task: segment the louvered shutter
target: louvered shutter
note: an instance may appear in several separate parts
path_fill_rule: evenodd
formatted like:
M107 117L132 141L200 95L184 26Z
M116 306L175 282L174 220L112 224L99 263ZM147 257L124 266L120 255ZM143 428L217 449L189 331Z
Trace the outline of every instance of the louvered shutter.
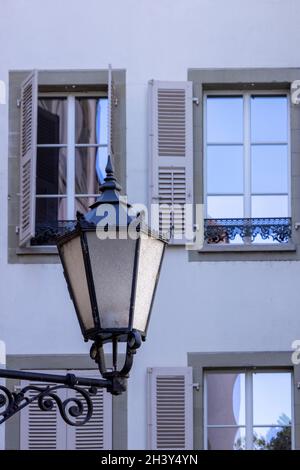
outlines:
M20 414L20 446L21 450L64 450L66 447L66 437L65 424L60 415L56 404L50 411L41 411L38 406L36 400L23 409ZM45 387L45 383L21 381L21 386L22 388L29 385ZM66 390L58 390L59 395L61 399L66 399ZM30 398L37 394L33 391L26 395ZM59 371L51 371L51 372L60 374L65 372Z
M36 156L37 134L37 121L38 77L37 72L33 71L24 81L21 86L21 115L20 138L20 211L19 234L19 240L20 246L24 246L35 233L35 203L36 181Z
M160 232L172 234L170 243L177 244L182 244L188 241L184 235L185 229L186 204L190 205L189 210L192 210L193 196L193 151L192 116L192 82L163 82L153 80L149 82L150 138L149 142L150 168L149 174L150 178L150 189L149 200L151 207L159 217L158 225ZM159 210L152 208L159 203Z
M116 90L113 77L113 73L111 65L109 65L108 72L108 153L114 161L115 150L114 148L115 120L115 116Z
M99 389L96 395L92 397L93 407L93 415L88 423L83 426L73 427L67 426L67 450L108 450L112 449L112 398L110 394L103 389ZM99 378L99 372L89 371L72 371L78 375ZM69 396L75 396L80 399L82 395L72 392ZM84 410L87 408L83 400Z
M154 450L168 449L187 450L193 449L193 416L192 395L193 391L192 376L192 368L186 367L172 368L162 368L158 367L148 369L148 439L149 449Z

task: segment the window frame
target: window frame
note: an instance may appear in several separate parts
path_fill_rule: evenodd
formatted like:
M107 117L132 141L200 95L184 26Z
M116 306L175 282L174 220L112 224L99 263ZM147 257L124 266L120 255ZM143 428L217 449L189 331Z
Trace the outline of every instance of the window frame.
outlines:
M43 98L48 99L62 98L66 99L66 116L67 138L66 143L60 144L41 144L37 143L36 149L43 148L61 148L66 149L66 160L67 164L66 169L66 194L62 195L58 194L36 194L35 199L61 198L66 200L66 205L67 211L66 220L73 220L75 217L75 203L76 197L96 197L100 194L77 194L75 188L75 180L76 148L87 148L91 147L104 148L108 148L108 140L106 144L76 143L75 134L75 115L76 97L92 98L104 98L108 99L108 93L104 91L97 91L75 92L69 91L63 92L48 91L46 92L38 92L38 101ZM29 241L26 247L33 249L40 249L43 247L52 248L56 245L44 245L32 246Z
M291 450L295 450L295 420L294 411L295 407L294 386L295 377L293 369L289 368L245 368L242 367L238 368L214 368L204 369L203 411L203 449L208 451L208 428L241 428L245 430L245 438L246 450L253 450L253 441L252 439L254 428L262 428L281 427L274 425L266 424L254 425L253 420L253 375L257 373L289 373L291 382L291 422L290 426L291 430ZM207 377L210 373L217 374L223 374L230 373L237 374L241 373L245 374L245 425L208 425L207 413L208 409L207 404L208 395L207 390Z
M254 145L251 142L251 110L250 106L251 100L251 95L276 96L286 96L287 100L287 142L283 143L287 145L288 185L288 213L286 217L291 217L292 211L292 200L291 147L291 127L290 116L291 112L290 93L287 89L263 89L263 88L251 90L251 89L219 89L203 90L203 100L202 113L203 127L202 131L203 147L203 198L205 218L207 218L207 149L207 96L243 96L243 141L241 144L243 147L243 185L244 189L243 193L225 193L229 196L241 196L243 199L243 218L252 218L251 213L251 145ZM264 193L263 195L282 195L284 193ZM208 196L222 196L222 193L212 193ZM228 146L233 144L230 142L220 144ZM274 142L275 145L284 144L281 142ZM270 145L273 142L265 142ZM257 192L255 195L259 195Z

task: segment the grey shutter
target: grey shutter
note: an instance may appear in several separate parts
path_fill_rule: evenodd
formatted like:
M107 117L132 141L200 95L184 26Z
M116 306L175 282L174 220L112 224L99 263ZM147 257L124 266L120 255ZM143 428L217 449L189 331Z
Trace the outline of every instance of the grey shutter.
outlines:
M67 426L67 450L108 450L112 449L112 396L103 389L99 389L96 395L92 397L93 407L93 415L90 420L83 426L73 427ZM90 370L88 371L72 371L80 376L85 376L99 378L99 372ZM72 392L68 396L70 397L75 395L77 398L81 399L81 394ZM84 410L86 410L86 405L83 400Z
M162 367L148 369L148 439L149 449L154 450L167 449L188 450L193 449L193 414L192 397L193 393L192 374L192 368L188 367L181 367L177 368L173 367L166 368Z
M184 237L185 223L185 204L189 204L191 211L193 200L193 148L192 125L192 82L164 82L151 80L149 84L149 107L150 113L149 122L150 126L149 133L150 175L149 189L149 201L151 205L159 203L159 218L157 222L160 232L172 232L171 244L183 244L188 240Z
M36 156L37 134L37 110L38 88L38 79L37 72L33 71L24 81L21 86L21 116L20 139L20 211L19 234L19 242L20 246L24 246L35 233L35 203L36 181Z
M66 438L65 424L60 415L56 404L50 411L41 411L38 406L36 400L23 409L20 414L20 450L65 450ZM30 385L43 387L48 384L44 383L21 381L21 387ZM59 395L62 399L66 399L66 390L59 390ZM32 397L37 393L33 391L26 396ZM51 371L51 372L60 374L63 371Z

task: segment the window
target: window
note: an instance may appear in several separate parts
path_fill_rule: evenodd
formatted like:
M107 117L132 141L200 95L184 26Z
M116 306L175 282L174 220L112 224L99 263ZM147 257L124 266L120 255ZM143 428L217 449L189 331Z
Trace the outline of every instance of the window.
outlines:
M290 160L289 137L289 103L287 94L265 92L220 94L210 92L205 95L204 100L205 125L204 130L204 157L205 180L204 197L206 209L207 226L211 236L205 237L209 243L269 243L288 241L288 237L282 235L282 226L290 224L287 220L290 216Z
M36 166L36 215L35 219L36 235L31 241L31 245L48 244L54 244L53 238L43 235L55 229L60 222L74 220L77 210L84 214L94 201L99 191L99 185L103 182L107 158L108 138L107 124L108 120L108 101L106 96L102 94L73 93L65 95L39 94L38 105L37 159Z
M205 405L204 425L205 429L205 448L211 450L251 450L276 450L291 449L293 440L292 395L292 373L288 371L268 371L264 370L250 371L240 370L224 371L217 370L205 372L205 393L204 397Z

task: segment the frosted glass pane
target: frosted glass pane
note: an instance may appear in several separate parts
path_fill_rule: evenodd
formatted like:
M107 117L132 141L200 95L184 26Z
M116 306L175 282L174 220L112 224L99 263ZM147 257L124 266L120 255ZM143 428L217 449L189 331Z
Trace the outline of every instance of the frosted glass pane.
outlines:
M252 162L252 193L288 193L288 162L287 145L256 145L251 148Z
M240 96L231 97L219 96L208 96L207 101L207 142L216 143L243 143L243 98Z
M88 232L87 237L89 252L95 287L97 301L101 324L102 328L126 328L128 324L133 275L134 257L135 253L136 241L129 239L110 239L100 240L94 232Z
M287 142L288 120L288 113L287 96L251 96L251 136L252 142Z
M253 410L253 415L254 425L289 425L291 422L291 397L292 393L291 386L291 375L288 371L287 373L259 373L253 374L253 401L254 405Z
M79 236L67 242L61 247L61 252L69 277L75 301L79 310L81 318L85 328L89 329L94 327L94 323L90 301L88 286L86 280L86 276L81 246L80 238Z
M280 217L288 217L288 195L280 195L278 196L254 196L251 198L252 202L252 218L262 218L267 217L265 218Z
M207 196L207 218L243 218L243 196Z
M246 441L245 436L245 429L243 428L231 427L233 428L208 428L207 432L208 440L207 446L208 450L245 450Z
M227 373L207 373L206 377L207 389L207 425L245 425L245 374Z
M239 146L207 146L207 189L208 193L243 193L243 145Z
M135 311L133 328L143 332L145 331L148 316L151 305L154 290L158 271L160 264L163 251L164 243L153 238L141 238L140 245L140 250L137 281L136 292Z

